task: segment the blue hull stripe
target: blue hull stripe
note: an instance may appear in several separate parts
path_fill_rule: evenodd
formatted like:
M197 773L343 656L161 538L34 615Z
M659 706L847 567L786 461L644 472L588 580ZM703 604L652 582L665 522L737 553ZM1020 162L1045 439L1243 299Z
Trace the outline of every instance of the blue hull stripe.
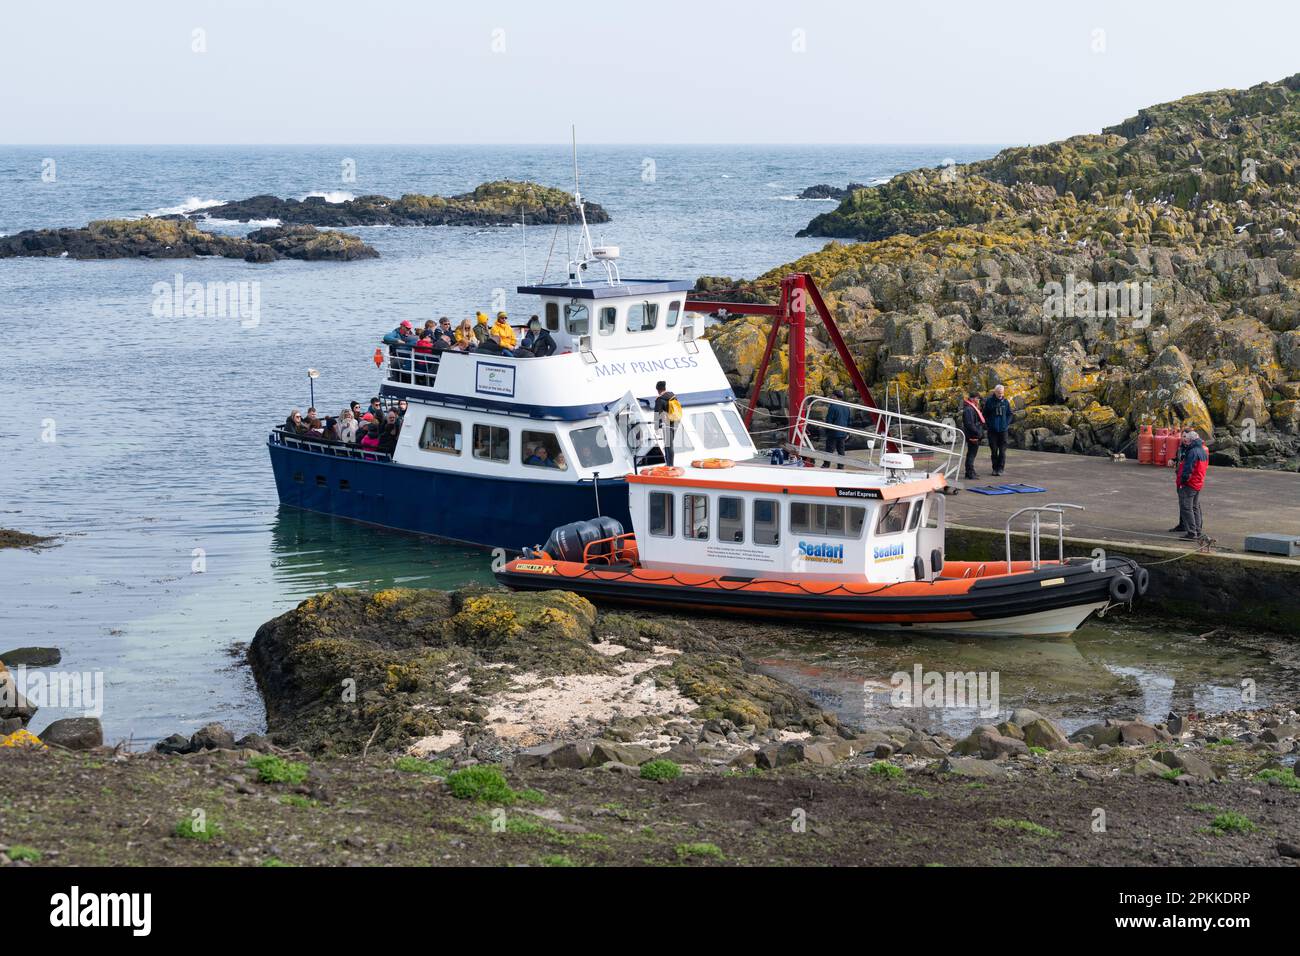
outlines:
M593 483L486 477L332 456L269 442L268 446L280 503L371 524L486 547L500 547L513 551L543 543L556 526L597 516L596 493ZM630 530L627 482L619 478L599 481L599 513L614 517Z
M618 403L619 397L608 402L565 406L544 406L480 398L440 392L385 382L381 387L380 395L394 400L404 398L410 402L433 403L451 407L498 412L533 418L569 421L580 421L603 415L611 405ZM723 403L734 400L734 392L729 388L678 394L678 398L683 406ZM640 403L648 406L653 404L653 398L639 398Z

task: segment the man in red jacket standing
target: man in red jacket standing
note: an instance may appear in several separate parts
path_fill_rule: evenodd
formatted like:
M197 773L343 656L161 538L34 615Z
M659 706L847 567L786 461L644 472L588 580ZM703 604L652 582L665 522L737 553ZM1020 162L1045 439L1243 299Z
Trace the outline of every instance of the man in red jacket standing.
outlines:
M1184 530L1184 539L1195 540L1200 539L1203 530L1199 494L1202 489L1208 465L1208 454L1197 432L1190 429L1183 436L1183 453L1175 471L1175 480L1179 501L1180 525Z

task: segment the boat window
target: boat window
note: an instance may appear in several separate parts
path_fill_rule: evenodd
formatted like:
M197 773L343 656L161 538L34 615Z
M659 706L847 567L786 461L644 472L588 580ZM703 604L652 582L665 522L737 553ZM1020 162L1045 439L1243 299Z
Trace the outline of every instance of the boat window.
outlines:
M670 303L667 314L666 323L667 327L672 328L676 326L679 320L681 309L681 302L676 300Z
M779 502L768 499L756 499L753 504L753 539L755 543L761 545L774 546L779 544Z
M644 302L629 306L627 313L627 332L635 332L652 330L657 326L658 305L650 302Z
M727 447L730 443L718 420L716 415L711 412L694 413L690 416L692 426L704 449Z
M608 464L613 461L613 455L603 427L598 425L572 430L568 436L574 447L578 462L583 467L589 468Z
M740 498L723 496L719 498L718 531L718 541L725 542L744 543L744 500Z
M723 408L722 413L723 417L735 437L737 443L742 446L748 446L751 442L750 436L740 416L731 408Z
M913 531L919 526L921 514L923 507L923 501L919 499L912 503L908 527L908 531Z
M545 327L550 331L554 332L559 330L559 310L558 303L554 302L547 302L545 305Z
M881 506L875 532L879 535L891 534L902 532L906 526L908 507L908 503L904 501L893 501L885 503Z
M707 495L687 494L683 496L683 532L686 537L701 540L708 540L709 534L708 499Z
M565 306L566 329L570 335L580 336L589 334L589 311L585 305L570 303Z
M547 468L555 470L567 470L567 463L561 450L557 436L553 432L523 431L521 435L521 463L527 466Z
M673 517L673 495L669 493L657 492L651 492L649 496L649 530L651 535L669 537L674 536Z
M475 424L473 430L473 452L475 458L503 462L507 462L509 458L509 432L507 428L489 425Z
M864 522L865 508L858 506L825 505L800 502L792 502L790 506L790 530L794 533L808 533L850 538L859 538Z
M428 417L425 421L419 440L419 447L423 450L455 455L459 455L461 451L461 425L459 421Z
M941 527L941 522L943 510L943 503L942 498L936 495L928 495L925 500L926 512L924 526L928 529L937 529Z
M615 307L605 307L600 309L598 330L600 334L605 335L612 334L616 326L616 319L617 311Z

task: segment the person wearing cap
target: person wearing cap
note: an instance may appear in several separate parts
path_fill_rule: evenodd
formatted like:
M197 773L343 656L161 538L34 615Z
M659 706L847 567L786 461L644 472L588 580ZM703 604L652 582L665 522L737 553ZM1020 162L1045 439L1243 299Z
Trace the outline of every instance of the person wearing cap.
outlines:
M506 311L497 312L496 320L492 327L492 331L497 335L501 346L505 349L513 349L518 343L516 333L509 323Z
M473 332L478 344L482 344L487 339L489 327L487 314L477 311L475 323L472 328Z
M543 328L538 315L534 315L529 319L528 330L524 337L522 345L538 357L547 357L554 354L557 348L556 344L549 331Z
M291 433L297 435L306 435L308 428L299 410L294 408L286 419L285 428Z
M962 418L961 429L966 439L966 450L964 476L966 480L974 480L980 478L974 469L975 460L986 430L985 416L980 406L980 392L976 389L972 388L962 406Z
M411 352L419 340L415 333L413 324L408 320L403 320L393 331L384 336L383 341L389 347L390 369L399 370L395 377L398 382L410 383L411 359Z
M1203 529L1199 495L1203 487L1208 464L1208 454L1198 433L1193 429L1188 429L1184 434L1182 459L1175 468L1175 481L1180 511L1180 527L1184 530L1183 538L1190 540L1200 540Z

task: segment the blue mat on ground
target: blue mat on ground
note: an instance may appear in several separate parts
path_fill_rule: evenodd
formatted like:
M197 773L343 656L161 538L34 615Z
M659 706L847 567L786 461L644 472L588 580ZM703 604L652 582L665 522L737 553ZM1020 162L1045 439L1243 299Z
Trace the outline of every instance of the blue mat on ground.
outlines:
M1015 493L1040 493L1047 492L1045 488L1030 485L1021 483L1009 483L1001 485L1001 487Z
M976 493L986 495L999 495L1014 494L1016 491L1000 486L978 486L976 487L971 487L966 490Z

